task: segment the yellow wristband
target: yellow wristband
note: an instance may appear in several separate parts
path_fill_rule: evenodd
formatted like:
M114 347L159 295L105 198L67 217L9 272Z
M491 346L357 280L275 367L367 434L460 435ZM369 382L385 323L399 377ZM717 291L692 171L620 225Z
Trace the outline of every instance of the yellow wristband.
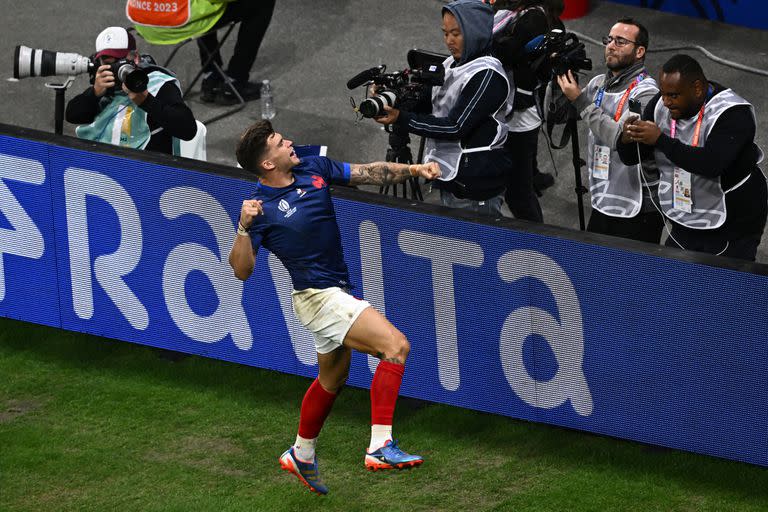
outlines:
M249 234L247 230L243 227L241 223L238 223L238 227L237 232L238 235L247 236L249 236Z
M419 175L418 168L418 164L410 164L408 168L411 176L415 177Z

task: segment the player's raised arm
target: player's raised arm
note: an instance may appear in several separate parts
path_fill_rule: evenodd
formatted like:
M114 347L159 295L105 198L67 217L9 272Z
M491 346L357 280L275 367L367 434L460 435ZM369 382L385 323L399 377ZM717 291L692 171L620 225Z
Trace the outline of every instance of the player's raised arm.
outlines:
M433 180L441 175L440 168L436 162L431 162L424 164L403 164L391 162L374 162L366 164L350 164L350 185L368 184L371 185L387 185L400 183L411 177L416 177L421 176L428 180Z
M262 202L258 200L253 200L249 199L243 201L236 237L229 255L229 264L233 268L235 276L241 280L246 280L254 270L256 250L253 248L249 232L254 217L263 213Z

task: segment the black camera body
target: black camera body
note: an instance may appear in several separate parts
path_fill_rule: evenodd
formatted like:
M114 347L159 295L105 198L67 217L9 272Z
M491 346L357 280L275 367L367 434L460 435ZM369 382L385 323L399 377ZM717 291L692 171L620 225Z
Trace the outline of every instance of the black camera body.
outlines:
M121 90L123 82L129 90L136 93L144 92L147 88L149 79L147 70L141 67L136 66L133 60L120 59L110 63L110 70L114 76L115 81L114 90ZM98 67L95 67L91 74L93 80L95 77L95 71Z
M430 87L443 85L444 78L444 69L442 64L447 56L422 50L413 49L408 52L407 57L409 68L392 73L386 73L386 66L382 65L363 71L347 82L347 86L350 90L360 86L376 85L376 94L366 98L355 108L364 118L373 118L383 115L385 106L411 110L430 95Z
M580 41L576 35L559 29L554 29L545 35L539 44L534 47L530 52L531 66L541 81L546 82L557 76L563 75L570 71L575 75L580 70L592 70L592 61L587 57L584 43Z

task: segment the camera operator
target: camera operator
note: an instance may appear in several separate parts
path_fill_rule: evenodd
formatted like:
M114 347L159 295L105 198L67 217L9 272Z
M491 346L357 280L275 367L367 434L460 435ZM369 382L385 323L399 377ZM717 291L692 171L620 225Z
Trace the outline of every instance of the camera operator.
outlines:
M509 175L505 196L508 206L515 217L543 222L541 209L537 197L529 192L532 187L539 193L555 183L551 174L538 172L537 165L538 134L542 121L537 108L534 95L538 84L538 77L531 67L526 44L538 36L546 34L553 28L563 28L562 22L558 18L551 0L513 0L508 2L496 1L493 5L496 12L494 20L494 54L502 63L515 90L513 112L508 121L509 132L505 146L514 160L514 167ZM563 11L561 2L558 10Z
M403 130L426 137L424 162L434 161L439 163L443 173L437 182L443 206L468 209L489 216L501 217L502 196L505 186L507 172L512 166L508 153L503 148L507 130L505 116L511 109L510 88L501 63L490 55L492 34L493 14L491 7L476 0L456 0L442 8L442 28L446 45L451 55L444 61L445 77L443 85L432 90L431 115L385 107L385 115L374 119L381 124L395 124Z
M119 89L112 64L124 62L140 69L142 65L134 37L122 27L107 27L96 38L96 52L93 59L97 67L90 87L67 103L66 118L68 122L81 125L76 128L76 135L81 138L123 146L178 155L178 139L191 140L195 136L197 128L194 116L183 100L179 83L175 78L157 67L146 67L148 83L142 92L131 91L124 82Z
M730 89L707 79L699 63L689 55L675 55L663 65L659 81L660 91L646 106L641 121L635 116L626 121L617 149L623 161L633 165L638 162L638 152L644 157L653 157L660 173L659 196L661 209L672 222L672 229L666 242L668 246L754 261L768 214L768 192L765 178L758 165L764 155L755 142L756 118L754 107Z
M588 224L587 231L654 243L660 242L664 221L654 205L657 201L658 173L653 165L628 166L623 163L614 149L621 134L621 123L628 118L630 100L639 100L642 109L658 91L656 83L645 68L645 56L649 41L648 32L644 26L631 18L621 18L612 27L608 36L603 38L607 73L594 77L582 92L570 71L565 75L558 76L557 81L564 94L572 103L589 126L587 157L592 210Z

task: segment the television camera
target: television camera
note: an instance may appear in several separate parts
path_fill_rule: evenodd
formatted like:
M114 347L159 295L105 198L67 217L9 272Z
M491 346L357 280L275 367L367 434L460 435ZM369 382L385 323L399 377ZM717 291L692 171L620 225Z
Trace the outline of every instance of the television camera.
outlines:
M444 77L443 62L447 56L418 49L413 49L408 52L407 57L409 68L391 73L386 73L386 65L377 66L366 70L351 78L347 83L348 89L354 89L361 86L375 85L375 93L371 96L367 96L368 90L366 88L366 98L355 107L353 100L353 107L363 118L370 118L377 117L383 114L385 106L411 109L429 95L429 87L442 85Z
M354 110L364 118L373 118L383 115L385 106L395 107L411 111L416 110L422 101L430 98L431 86L441 86L444 80L444 69L443 64L447 55L416 49L410 49L407 55L408 68L392 73L386 73L386 65L381 65L365 70L350 79L346 84L349 90L366 85L366 98L356 106L353 98L351 102ZM386 161L413 164L413 157L409 146L410 138L406 129L391 124L387 129L389 136L389 147L386 154ZM403 186L403 197L407 197L407 187L406 183L410 184L412 199L424 200L417 179L411 177ZM418 161L422 158L424 141L422 137L419 150ZM389 187L381 187L379 192L386 193ZM397 187L393 186L393 193L397 197Z

